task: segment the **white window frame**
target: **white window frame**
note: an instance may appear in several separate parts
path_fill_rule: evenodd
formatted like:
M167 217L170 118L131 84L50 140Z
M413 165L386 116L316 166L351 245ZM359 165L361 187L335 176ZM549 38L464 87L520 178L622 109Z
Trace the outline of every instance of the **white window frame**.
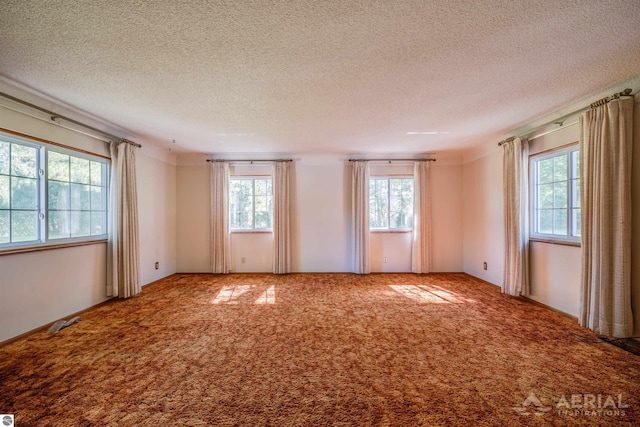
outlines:
M579 167L574 168L574 157L572 153L576 153L579 161L579 146L577 142L539 153L533 154L529 156L529 176L530 236L530 240L562 244L576 245L580 245L581 241L581 236L573 233L574 225L574 218L573 214L574 210L580 211L580 203L579 196L580 184ZM567 182L567 202L566 213L567 235L540 232L539 227L540 223L539 212L542 208L538 208L538 190L539 186L538 181L538 162L560 156L567 155L567 181L553 181L553 183L563 182ZM577 169L577 177L574 173L574 169ZM564 209L555 207L550 209ZM573 191L575 187L577 191Z
M231 203L229 203L229 228L230 232L235 233L268 232L273 232L273 180L271 175L231 175L229 179L229 198L231 198L231 181L236 180L251 180L252 184L252 226L249 228L233 228L231 224ZM256 219L255 210L256 205L255 200L256 195L255 192L255 180L266 180L271 181L271 187L272 191L271 196L271 227L260 228L256 228L255 223Z
M415 180L413 175L390 175L386 174L384 175L371 175L369 178L369 186L372 180L386 180L388 189L387 194L387 209L386 213L387 221L387 227L374 227L370 225L370 232L411 232L414 227L390 228L391 218L391 202L390 179L409 179L414 182L413 189L414 193L412 202L415 202ZM369 215L371 215L371 207L369 207Z
M98 241L103 241L108 238L109 189L110 160L106 158L57 145L51 144L41 140L31 139L25 136L20 136L0 131L0 136L2 140L9 143L31 147L37 149L37 160L36 164L37 172L37 190L38 198L37 202L38 222L37 239L28 241L0 243L0 253L7 253L25 251L52 246L61 246L90 243ZM94 235L49 239L49 209L48 190L49 184L47 159L49 152L54 152L100 163L106 165L105 183L104 187L106 208L105 233Z

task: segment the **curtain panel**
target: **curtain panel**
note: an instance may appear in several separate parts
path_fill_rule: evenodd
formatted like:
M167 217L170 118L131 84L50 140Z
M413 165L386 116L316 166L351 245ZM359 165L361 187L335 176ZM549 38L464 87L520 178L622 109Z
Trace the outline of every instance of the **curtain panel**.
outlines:
M228 195L229 187L229 166L227 162L219 162L215 161L211 163L211 213L210 211L211 234L210 238L211 244L211 267L213 273L218 273L225 274L229 273L230 263L230 250L229 227L228 213L229 207Z
M361 274L367 274L371 272L371 268L369 258L369 165L367 161L354 161L352 164L352 225L354 273Z
M529 254L528 175L528 141L515 138L514 140L503 144L503 185L504 207L505 236L504 273L502 288L502 292L514 296L529 294Z
M290 241L290 162L274 162L273 165L273 268L273 274L285 274L290 272L291 268Z
M136 172L135 148L126 142L110 142L111 162L110 189L109 232L107 258L107 295L122 298L126 298L136 295L141 291L140 274L139 235Z
M625 98L611 101L607 104L591 109L580 116L581 135L580 142L580 170L582 257L580 324L604 335L622 338L631 336L633 332L633 323L631 303L631 180L634 98Z
M432 252L431 244L432 238L431 226L432 222L431 195L430 170L431 161L419 161L414 163L414 211L412 243L412 271L415 273L427 273L431 272Z

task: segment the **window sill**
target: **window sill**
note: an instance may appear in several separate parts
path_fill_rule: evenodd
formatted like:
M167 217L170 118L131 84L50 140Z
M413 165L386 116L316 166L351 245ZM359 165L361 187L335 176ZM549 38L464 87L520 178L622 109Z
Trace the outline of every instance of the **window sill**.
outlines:
M73 247L107 243L109 239L101 239L97 240L94 240L78 242L74 242L57 244L53 244L33 246L2 249L0 251L0 256L4 255L13 254L41 251Z
M232 234L254 234L269 233L273 233L273 229L234 229L229 231Z
M411 229L370 229L370 233L411 233L414 231Z
M568 241L549 239L534 237L530 237L528 241L533 242L551 244L569 246L577 247L581 247L581 242Z

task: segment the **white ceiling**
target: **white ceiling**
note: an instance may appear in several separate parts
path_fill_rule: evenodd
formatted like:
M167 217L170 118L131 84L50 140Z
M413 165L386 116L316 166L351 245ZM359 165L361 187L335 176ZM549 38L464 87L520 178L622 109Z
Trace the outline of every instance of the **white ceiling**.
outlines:
M426 1L177 1L58 1L2 0L0 18L0 74L81 110L118 125L132 137L155 142L179 152L222 153L462 153L482 144L493 144L515 130L614 88L630 81L640 84L640 0L492 1L444 0ZM406 135L411 131L447 131L447 135Z

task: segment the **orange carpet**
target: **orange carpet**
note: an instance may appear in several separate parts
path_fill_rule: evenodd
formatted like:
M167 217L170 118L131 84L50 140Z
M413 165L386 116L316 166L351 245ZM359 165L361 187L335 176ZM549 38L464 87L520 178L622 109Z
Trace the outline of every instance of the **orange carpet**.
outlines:
M0 413L15 414L17 426L387 426L640 425L640 358L609 344L597 342L596 336L566 317L526 301L501 295L498 288L462 274L374 274L360 277L352 274L222 275L175 275L145 287L140 296L107 304L83 313L81 322L55 334L37 333L0 348Z

